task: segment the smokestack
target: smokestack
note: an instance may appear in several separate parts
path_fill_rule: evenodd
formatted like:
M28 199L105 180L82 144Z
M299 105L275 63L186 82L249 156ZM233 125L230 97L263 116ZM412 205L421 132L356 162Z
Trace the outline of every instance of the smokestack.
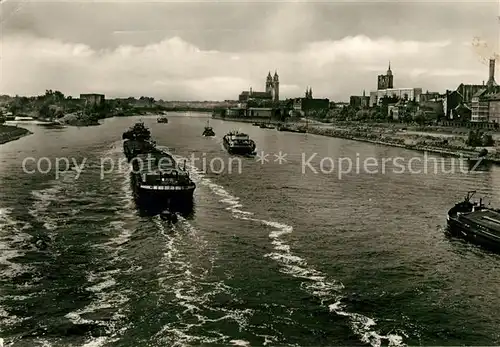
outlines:
M494 77L495 73L495 59L490 59L489 62L489 78L487 84L487 86L491 87L492 86L496 86L497 84L495 81Z

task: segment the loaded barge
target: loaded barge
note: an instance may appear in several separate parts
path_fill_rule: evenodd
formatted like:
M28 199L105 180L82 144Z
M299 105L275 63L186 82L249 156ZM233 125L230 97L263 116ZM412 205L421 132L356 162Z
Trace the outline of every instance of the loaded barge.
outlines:
M143 123L137 123L133 127L123 134L124 141L124 153L132 167L131 180L134 196L138 202L161 209L163 205L170 207L174 205L192 205L193 196L196 185L191 179L185 165L181 168L171 154L163 150L158 149L150 137L150 133Z
M256 147L256 145L254 141L250 139L248 135L244 133L241 133L237 131L234 131L227 134L223 137L223 144L225 149L231 154L240 154L245 155L254 154Z
M448 230L451 235L463 238L473 243L495 249L500 251L500 210L486 207L480 198L479 202L471 202L471 199L475 193L475 190L467 193L463 201L458 203L448 211L447 220Z

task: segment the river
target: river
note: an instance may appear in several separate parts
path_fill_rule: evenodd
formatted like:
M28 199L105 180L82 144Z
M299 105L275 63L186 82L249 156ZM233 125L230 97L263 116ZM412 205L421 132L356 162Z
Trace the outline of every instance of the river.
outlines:
M112 118L98 127L53 129L30 127L34 134L0 146L0 335L5 346L160 346L223 345L256 346L266 345L299 346L499 345L500 340L498 308L500 303L500 256L444 235L447 210L469 190L476 190L494 205L500 205L500 168L468 172L448 158L430 157L425 165L419 152L309 134L284 133L241 123L210 120L217 136L209 139L201 136L207 117L193 113L186 115L170 115L168 124L156 124L156 117L142 117L158 144L169 148L177 158L189 158L187 164L196 183L194 211L171 227L157 216L142 216L133 203L127 164L123 160L121 134L140 118ZM229 157L220 143L225 132L239 128L257 142L257 151L268 155L262 163L252 158ZM68 158L71 168L65 172L47 171L43 156L55 164L56 158ZM356 160L364 163L370 157L370 168L356 166ZM47 248L34 246L38 239L46 240ZM384 169L371 165L386 158ZM438 161L435 172L428 166ZM399 156L400 163L388 160ZM349 173L348 161L355 164Z

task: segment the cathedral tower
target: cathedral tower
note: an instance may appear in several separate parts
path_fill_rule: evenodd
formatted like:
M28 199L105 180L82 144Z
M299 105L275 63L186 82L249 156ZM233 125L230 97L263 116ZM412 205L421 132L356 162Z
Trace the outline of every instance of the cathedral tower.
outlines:
M279 77L277 73L277 71L276 70L273 79L273 101L279 101Z
M273 80L270 72L269 70L266 81L266 86L265 91L268 93L272 93L273 87Z

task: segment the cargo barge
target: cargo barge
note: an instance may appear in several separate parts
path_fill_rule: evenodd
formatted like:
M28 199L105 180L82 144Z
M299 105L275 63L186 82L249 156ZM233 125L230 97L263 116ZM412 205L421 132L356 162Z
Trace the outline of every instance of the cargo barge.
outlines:
M125 140L123 147L124 153L131 165L131 183L135 200L144 206L152 206L156 207L160 210L165 207L180 206L192 206L193 200L193 196L196 185L191 179L185 165L181 168L171 154L163 150L158 149L155 144L151 139L150 133L143 123L137 123L122 135Z
M256 146L255 142L249 138L248 134L237 132L239 131L234 131L227 134L223 137L223 144L225 149L231 154L239 154L246 155L255 153Z
M451 235L465 239L472 243L500 250L500 210L487 207L483 204L482 199L477 202L472 202L471 199L475 193L475 191L468 192L463 201L456 204L448 211L447 220L448 231Z

